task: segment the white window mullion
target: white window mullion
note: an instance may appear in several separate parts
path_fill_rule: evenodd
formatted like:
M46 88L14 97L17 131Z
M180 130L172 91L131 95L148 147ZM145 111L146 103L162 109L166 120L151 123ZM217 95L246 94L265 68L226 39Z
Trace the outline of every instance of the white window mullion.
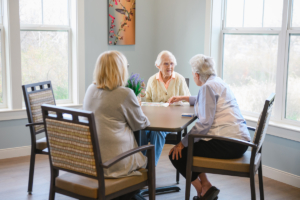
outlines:
M72 55L72 85L73 89L72 93L73 97L73 103L78 104L82 104L85 92L85 61L84 63L85 58L85 54L84 33L84 2L80 0L71 1L70 12L71 19L70 21L72 40L72 47L71 51Z
M4 6L4 18L3 22L6 38L5 36L6 53L5 51L6 59L6 68L7 98L8 108L15 110L22 109L22 91L21 87L22 83L21 68L20 32L19 9L19 0L4 0L3 4Z
M290 12L290 6L291 0L284 0L282 21L282 27L281 31L279 35L279 41L278 56L277 61L276 82L276 94L274 110L274 119L280 121L278 120L283 120L285 111L286 86L287 69L288 43L289 38L287 29L288 27Z
M2 25L1 28L1 36L0 34L1 40L1 55L2 73L2 88L3 102L4 103L0 104L0 108L7 108L7 89L6 72L6 61L5 54L6 56L5 49L5 44L4 29Z

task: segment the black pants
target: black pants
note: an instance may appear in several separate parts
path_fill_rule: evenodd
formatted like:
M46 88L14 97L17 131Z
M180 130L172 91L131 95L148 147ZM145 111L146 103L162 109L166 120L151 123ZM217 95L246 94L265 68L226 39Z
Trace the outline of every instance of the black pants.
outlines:
M224 159L233 159L242 157L244 153L245 153L248 147L248 146L226 141L216 140L213 139L208 141L201 140L195 143L194 142L193 156ZM180 158L172 160L172 153L169 157L173 165L182 175L182 176L186 177L186 172L187 158L188 148L186 147L182 149L182 158ZM192 181L196 180L198 176L201 173L197 172L193 172L192 175Z

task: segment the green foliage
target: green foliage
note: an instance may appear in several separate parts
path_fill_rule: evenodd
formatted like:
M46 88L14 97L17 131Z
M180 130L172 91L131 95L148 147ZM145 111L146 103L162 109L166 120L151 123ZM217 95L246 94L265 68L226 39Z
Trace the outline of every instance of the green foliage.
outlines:
M59 32L55 31L21 31L21 53L22 75L22 84L26 84L51 80L53 87L54 93L56 100L68 99L69 97L68 84L69 80L68 61L68 33L63 31Z
M276 75L277 65L278 43L278 36L274 35L258 35L236 34L225 34L224 41L223 74L224 81L229 85L235 96L241 110L257 113L261 112L265 100L270 94L276 90ZM300 121L300 108L299 104L300 96L299 90L300 82L300 59L299 55L300 43L300 36L291 36L290 43L288 77L288 81L286 101L286 109L285 118ZM275 99L275 105L277 99L282 97L277 96Z
M59 100L64 99L68 99L68 88L64 87L56 86L58 87L53 88L53 92L54 92L55 99L61 99Z
M142 85L143 85L143 80L139 78L139 74L132 74L128 80L127 83L126 87L127 87L133 90L136 96L138 96L144 88Z

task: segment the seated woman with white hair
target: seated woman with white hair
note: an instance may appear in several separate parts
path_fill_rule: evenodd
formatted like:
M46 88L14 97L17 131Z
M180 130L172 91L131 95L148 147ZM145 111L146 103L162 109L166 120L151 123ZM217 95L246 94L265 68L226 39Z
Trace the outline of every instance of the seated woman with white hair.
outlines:
M171 52L167 51L163 51L159 53L159 54L155 62L155 66L159 69L159 72L150 77L147 84L146 93L146 102L167 102L170 97L175 96L190 96L190 93L184 77L178 73L173 71L177 64L175 56ZM161 154L163 147L165 143L165 138L168 132L158 131L145 131L147 136L147 141L142 142L145 144L148 144L148 142L155 145L155 164L156 166Z
M198 96L176 96L169 99L169 103L185 100L195 107L195 113L198 118L197 122L187 135L175 146L170 150L169 157L175 168L186 178L186 173L188 136L191 134L214 135L239 139L246 141L250 141L250 136L244 119L241 113L234 95L231 90L225 82L215 74L214 65L212 58L200 54L195 56L190 60L194 81L199 88ZM242 157L247 150L247 146L235 143L213 139L195 139L193 153L194 156L223 159L233 159ZM216 200L219 190L209 182L205 173L192 172L192 184L195 188L198 195L194 197L194 200L200 199L203 200Z

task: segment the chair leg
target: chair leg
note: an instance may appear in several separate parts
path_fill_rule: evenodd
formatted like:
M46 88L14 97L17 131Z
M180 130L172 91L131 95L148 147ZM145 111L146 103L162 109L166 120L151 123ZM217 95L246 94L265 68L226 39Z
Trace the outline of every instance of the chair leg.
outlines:
M148 163L148 184L149 190L148 188L149 194L149 200L155 200L155 196L156 182L155 165L155 159L154 148L149 151L147 151Z
M176 183L179 184L180 179L179 172L180 171L176 170Z
M190 198L191 183L191 181L192 171L190 170L188 170L186 174L186 187L185 196L185 200L189 200Z
M251 195L251 200L256 200L255 185L255 173L251 173L250 176L250 181Z
M260 196L260 200L264 200L264 192L263 181L262 168L262 164L260 161L260 165L258 169L259 183Z
M33 183L34 174L35 160L36 155L33 149L31 150L30 165L29 174L28 189L28 193L30 194L32 193Z
M177 145L182 139L182 131L178 131L180 132L177 132ZM180 179L179 172L180 171L176 170L176 183L179 184Z
M58 170L54 169L52 170L51 171L51 180L50 187L49 196L49 200L54 200L55 198L55 180L59 173Z

